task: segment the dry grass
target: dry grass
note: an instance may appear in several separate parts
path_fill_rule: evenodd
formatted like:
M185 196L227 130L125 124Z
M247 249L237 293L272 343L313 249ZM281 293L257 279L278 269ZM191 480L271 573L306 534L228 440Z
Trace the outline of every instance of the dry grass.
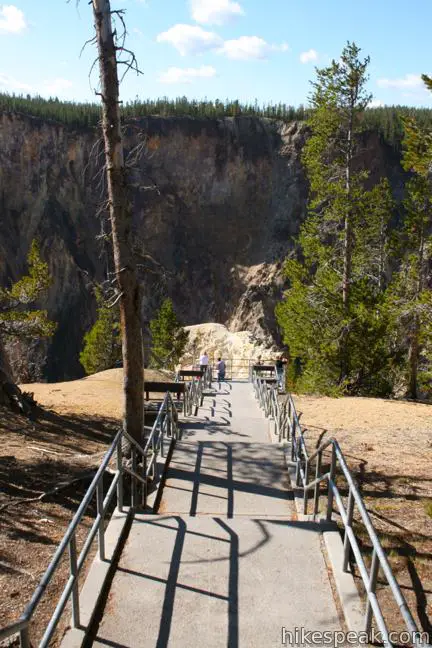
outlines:
M311 449L332 436L337 438L348 463L359 484L371 518L389 557L392 568L420 628L432 636L432 517L430 513L432 506L432 405L364 398L345 398L339 399L297 396L294 400ZM379 575L379 600L389 627L398 631L403 629L402 623L382 574ZM371 554L370 543L361 525L356 523L356 532L362 543L365 555L369 558Z
M123 369L110 369L79 380L52 384L44 383L21 385L23 391L33 392L37 401L47 408L55 408L57 413L64 413L84 414L88 416L103 416L120 420L122 415L122 395ZM145 379L152 381L169 381L173 379L170 372L159 370L145 369Z

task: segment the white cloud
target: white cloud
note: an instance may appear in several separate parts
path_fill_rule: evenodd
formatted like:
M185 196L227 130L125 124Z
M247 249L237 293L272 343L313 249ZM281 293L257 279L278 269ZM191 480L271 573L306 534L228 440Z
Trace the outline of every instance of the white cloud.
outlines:
M271 49L275 51L287 52L290 51L290 48L288 44L284 42L285 43L283 43L279 45L271 45Z
M240 15L244 15L244 12L241 6L238 2L231 0L190 0L190 4L192 16L195 21L204 24L212 24L221 25L231 18Z
M176 24L165 32L162 33L157 36L157 42L167 42L174 46L182 56L189 54L196 54L215 49L220 46L222 42L220 37L216 34L205 30L198 26L183 24Z
M318 54L316 50L314 49L308 49L310 50L301 53L299 58L300 58L301 63L305 64L310 62L315 61L318 59Z
M406 74L405 77L393 79L383 78L377 80L377 84L379 87L388 88L406 89L407 88L418 88L423 86L423 82L420 75L412 74Z
M14 5L0 5L0 33L14 33L16 34L22 32L27 26L23 12Z
M0 87L4 88L11 91L16 91L21 92L23 91L28 92L32 92L32 87L28 84L22 82L4 73L0 73Z
M52 96L57 95L61 96L67 94L67 92L73 85L71 81L63 78L57 78L49 80L45 80L41 83L34 85L20 81L4 73L0 73L0 87L12 92L36 94L40 94L43 96L51 95Z
M373 99L369 102L368 107L371 108L382 107L385 105L383 101L379 99Z
M216 71L214 67L204 65L198 68L187 68L171 67L159 76L159 82L168 84L179 83L192 83L194 80L202 78L211 78L216 75Z
M73 86L72 81L62 78L56 78L52 80L47 80L43 82L43 87L46 92L54 95L62 94Z
M271 51L289 51L289 46L285 43L278 45L271 45L261 38L256 36L243 36L236 39L228 40L224 42L223 46L217 51L231 59L238 60L261 59L265 59Z
M165 32L161 33L157 36L157 42L166 42L171 44L183 56L191 54L199 54L208 51L214 51L231 59L237 60L264 59L267 55L273 51L278 51L285 52L289 50L288 43L283 43L279 45L270 44L260 37L256 36L243 36L236 39L228 40L224 41L214 32L207 31L200 27L195 25L181 24L176 24Z
M133 33L137 35L137 36L141 38L143 37L143 33L139 28L135 27L133 27L132 30Z

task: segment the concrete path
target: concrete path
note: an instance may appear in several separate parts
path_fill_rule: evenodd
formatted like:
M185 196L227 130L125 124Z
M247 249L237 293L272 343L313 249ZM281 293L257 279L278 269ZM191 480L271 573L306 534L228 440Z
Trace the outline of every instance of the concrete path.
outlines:
M235 383L206 398L197 418L187 421L182 441L178 442L170 465L158 515L136 515L114 579L94 645L122 648L189 648L196 643L214 648L264 648L302 644L289 641L289 633L302 626L309 630L336 631L341 629L322 552L319 528L314 523L297 521L287 477L282 448L270 442L267 422L255 401L251 384Z

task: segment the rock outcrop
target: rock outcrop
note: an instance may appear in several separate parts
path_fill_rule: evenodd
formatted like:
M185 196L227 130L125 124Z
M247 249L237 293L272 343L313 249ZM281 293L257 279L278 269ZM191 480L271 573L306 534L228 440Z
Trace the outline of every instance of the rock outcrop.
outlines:
M248 330L232 332L225 325L214 323L206 323L186 327L189 337L182 359L182 364L198 365L200 354L206 351L210 359L210 363L214 365L219 357L223 358L230 367L235 367L237 374L242 373L248 376L249 360L274 361L277 356L277 348L273 345L263 342Z
M200 119L151 117L130 122L126 130L126 147L130 154L130 178L134 217L134 243L143 292L143 321L146 325L163 297L171 296L183 323L220 322L235 331L246 330L267 345L279 340L273 308L283 289L282 264L306 211L307 185L299 157L305 140L305 126L297 123L286 124L255 118ZM93 130L76 130L60 124L4 112L0 117L0 284L17 278L25 269L25 259L31 240L36 236L55 280L43 305L59 326L48 347L45 375L49 380L70 379L83 374L78 359L84 333L95 319L95 304L90 282L102 279L110 265L107 260L105 236L109 228L99 211L104 195L102 146ZM400 170L397 163L375 136L366 147L375 174L391 169L397 186Z

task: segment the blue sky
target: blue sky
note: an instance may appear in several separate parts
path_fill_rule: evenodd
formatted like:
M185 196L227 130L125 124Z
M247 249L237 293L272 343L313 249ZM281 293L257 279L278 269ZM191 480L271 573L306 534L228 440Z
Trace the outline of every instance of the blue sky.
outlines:
M356 0L227 0L112 0L112 8L126 8L125 18L128 30L128 45L136 54L143 76L129 74L121 86L122 99L185 95L191 98L225 98L266 102L306 103L315 66L322 67L338 56L347 40L355 41L370 58L370 89L377 105L398 103L421 106L432 106L432 94L424 90L419 74L431 72L432 60L431 41L432 3L428 0ZM0 4L0 90L22 94L38 94L72 100L93 100L97 81L97 67L89 80L87 76L96 52L89 45L80 56L82 44L93 35L92 9L87 0L81 0L77 7L75 0L12 0L7 4Z

